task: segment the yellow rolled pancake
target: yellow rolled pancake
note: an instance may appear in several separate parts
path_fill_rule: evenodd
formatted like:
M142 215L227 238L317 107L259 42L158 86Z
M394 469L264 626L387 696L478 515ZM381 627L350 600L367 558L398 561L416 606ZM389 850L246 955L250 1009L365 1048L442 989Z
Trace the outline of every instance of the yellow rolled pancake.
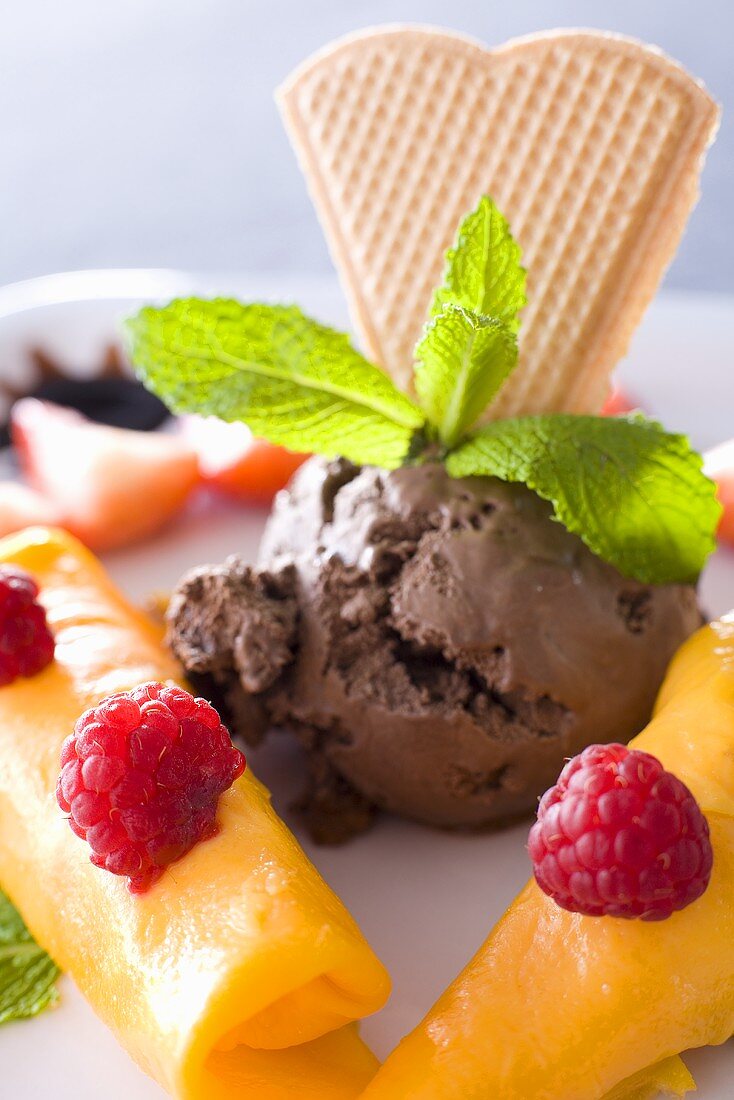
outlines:
M34 576L56 641L56 660L37 676L0 688L0 882L20 910L33 935L72 979L131 1056L171 1094L187 1100L260 1099L346 1100L358 1095L376 1069L376 1060L358 1037L355 1021L380 1008L389 993L388 977L348 913L321 878L271 807L267 792L248 770L221 799L218 811L219 835L198 844L146 894L131 896L124 880L90 864L88 845L74 835L54 799L61 743L81 713L106 696L152 680L180 680L180 670L162 648L156 628L126 602L91 555L68 535L37 529L0 541L0 562L17 564Z
M365 1092L365 1100L634 1100L660 1094L682 1096L695 1085L677 1055L688 1048L724 1043L734 1032L734 613L694 634L674 659L650 725L631 745L655 755L692 790L709 822L714 853L713 875L702 898L662 922L587 917L562 910L531 880L474 958L414 1031L396 1049Z

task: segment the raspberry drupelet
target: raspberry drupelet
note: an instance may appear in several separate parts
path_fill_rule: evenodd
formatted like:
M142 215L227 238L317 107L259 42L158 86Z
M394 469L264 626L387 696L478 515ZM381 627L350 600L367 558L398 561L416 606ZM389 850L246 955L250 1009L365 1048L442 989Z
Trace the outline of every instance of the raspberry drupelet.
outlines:
M92 864L128 879L130 892L142 893L159 879L166 867L189 852L198 842L217 834L216 814L219 798L245 770L245 756L233 746L229 733L213 706L180 688L149 682L128 693L113 695L82 715L62 748L57 800L75 834L90 843Z
M666 771L655 756L617 744L590 746L567 763L554 786L540 800L537 820L530 832L528 848L539 887L565 909L586 915L662 920L696 900L708 887L713 859L708 824L692 793L678 778Z
M39 589L32 577L22 569L11 565L1 565L0 570L0 687L8 685L18 678L34 676L50 663L54 656L54 639L47 624L44 608L37 601Z

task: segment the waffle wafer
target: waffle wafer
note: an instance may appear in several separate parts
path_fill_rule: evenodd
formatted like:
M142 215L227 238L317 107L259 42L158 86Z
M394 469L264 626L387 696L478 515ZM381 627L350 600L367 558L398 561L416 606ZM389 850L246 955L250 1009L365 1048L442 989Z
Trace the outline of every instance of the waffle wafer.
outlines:
M412 353L458 223L484 193L492 194L521 244L530 282L520 341L520 364L492 408L493 417L556 411L595 412L601 407L612 372L673 256L696 198L703 156L718 127L718 107L699 83L660 52L625 38L594 32L556 32L515 40L491 52L463 37L428 28L394 27L365 32L336 42L297 68L279 92L280 104L349 300L355 325L369 354L406 388L412 378Z

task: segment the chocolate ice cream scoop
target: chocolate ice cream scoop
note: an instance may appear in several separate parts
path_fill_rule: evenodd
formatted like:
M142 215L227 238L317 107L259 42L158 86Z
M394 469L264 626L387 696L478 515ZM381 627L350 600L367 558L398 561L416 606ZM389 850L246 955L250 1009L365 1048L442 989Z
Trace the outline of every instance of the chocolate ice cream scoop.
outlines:
M487 478L452 480L438 463L402 468L389 472L312 458L278 499L263 538L258 568L251 569L235 558L223 566L200 569L182 581L170 608L169 635L177 656L240 716L242 734L269 723L293 728L309 751L314 780L308 802L313 830L320 840L339 840L367 823L373 806L442 827L482 827L530 810L559 772L562 760L591 742L626 741L644 726L673 651L701 624L695 589L685 586L647 586L622 576L552 518L550 507L528 489Z

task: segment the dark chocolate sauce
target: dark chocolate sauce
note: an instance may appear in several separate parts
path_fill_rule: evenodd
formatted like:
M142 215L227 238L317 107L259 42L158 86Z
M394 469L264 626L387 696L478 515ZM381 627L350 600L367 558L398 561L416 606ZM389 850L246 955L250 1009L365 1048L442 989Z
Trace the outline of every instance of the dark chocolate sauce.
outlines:
M110 344L95 375L84 379L69 377L63 366L41 349L34 349L31 353L34 370L34 379L25 391L0 382L0 391L12 402L26 396L34 397L76 410L95 422L122 428L150 431L159 427L170 415L164 404L140 383L128 375L121 354L116 346ZM0 424L0 447L10 445L9 423Z

